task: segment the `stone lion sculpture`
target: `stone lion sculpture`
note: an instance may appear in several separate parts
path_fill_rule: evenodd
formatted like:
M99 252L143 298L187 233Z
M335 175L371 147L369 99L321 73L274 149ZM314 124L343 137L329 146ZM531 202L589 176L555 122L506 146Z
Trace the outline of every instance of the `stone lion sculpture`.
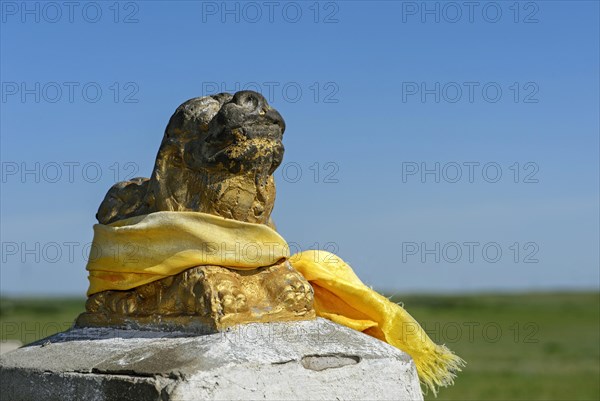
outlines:
M109 190L101 204L96 216L99 223L109 224L119 220L160 211L197 211L240 221L274 226L270 218L275 199L275 186L273 174L282 161L284 150L282 142L285 124L280 114L270 106L261 94L251 91L243 91L232 94L225 93L188 100L178 107L167 125L151 177L134 179L116 184ZM89 296L85 311L78 319L77 324L85 326L108 325L126 326L163 325L218 329L238 323L306 319L314 317L312 288L302 275L292 268L287 260L272 266L242 271L216 266L196 266L176 275L124 291L105 291Z

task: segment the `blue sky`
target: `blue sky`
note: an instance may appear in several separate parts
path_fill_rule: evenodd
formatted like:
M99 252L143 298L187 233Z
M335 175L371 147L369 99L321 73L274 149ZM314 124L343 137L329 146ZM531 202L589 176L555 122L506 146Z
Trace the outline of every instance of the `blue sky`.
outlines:
M43 294L84 294L87 287L85 263L98 204L115 180L150 174L163 131L172 112L182 101L217 90L260 89L287 121L285 162L275 174L278 190L274 218L285 239L302 249L319 248L337 251L368 285L401 293L543 290L599 288L599 7L596 1L478 2L470 9L461 2L195 2L189 1L75 2L72 10L58 3L2 1L1 32L1 157L2 161L0 293L8 295Z

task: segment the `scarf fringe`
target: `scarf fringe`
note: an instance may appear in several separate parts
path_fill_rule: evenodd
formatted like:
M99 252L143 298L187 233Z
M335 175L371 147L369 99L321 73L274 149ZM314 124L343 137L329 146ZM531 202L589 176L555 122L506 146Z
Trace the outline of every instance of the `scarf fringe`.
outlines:
M454 384L454 379L459 371L467 364L463 359L456 355L444 345L436 345L431 352L415 356L413 356L421 383L423 386L425 395L430 389L436 398L439 387L446 387Z

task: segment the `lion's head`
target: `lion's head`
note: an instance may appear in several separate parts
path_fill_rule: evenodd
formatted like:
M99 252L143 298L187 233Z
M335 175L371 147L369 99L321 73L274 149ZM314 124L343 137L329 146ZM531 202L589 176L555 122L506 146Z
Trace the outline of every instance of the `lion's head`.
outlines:
M272 174L282 161L284 149L282 142L285 124L280 114L269 106L263 95L250 91L241 91L233 95L226 93L191 99L180 105L170 119L160 146L151 178L138 178L116 184L110 189L100 207L97 216L100 223L107 224L125 218L157 211L199 211L250 222L268 223L275 198L275 186Z
M227 171L233 174L243 173L259 168L270 176L282 161L284 149L282 139L285 128L284 120L278 112L270 106L261 94L251 91L241 91L232 95L227 93L191 99L179 106L169 121L165 134L165 145L169 146L176 142L180 151L173 155L177 162L192 170Z

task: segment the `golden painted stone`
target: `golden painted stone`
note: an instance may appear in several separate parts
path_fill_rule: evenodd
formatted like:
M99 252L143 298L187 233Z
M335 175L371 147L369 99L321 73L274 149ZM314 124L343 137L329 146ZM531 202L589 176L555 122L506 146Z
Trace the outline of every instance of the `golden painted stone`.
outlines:
M284 151L282 140L285 124L281 116L259 93L243 90L233 95L227 93L192 99L179 106L168 123L151 178L137 178L116 184L109 190L96 215L100 224L107 224L126 218L158 211L198 211L241 221L268 225L274 228L270 216L275 200L274 170L281 164ZM179 274L125 291L105 291L90 296L86 304L86 312L78 317L77 326L156 327L200 331L216 331L239 323L299 320L314 318L312 286L286 261L273 266L243 271L217 266L197 266Z

